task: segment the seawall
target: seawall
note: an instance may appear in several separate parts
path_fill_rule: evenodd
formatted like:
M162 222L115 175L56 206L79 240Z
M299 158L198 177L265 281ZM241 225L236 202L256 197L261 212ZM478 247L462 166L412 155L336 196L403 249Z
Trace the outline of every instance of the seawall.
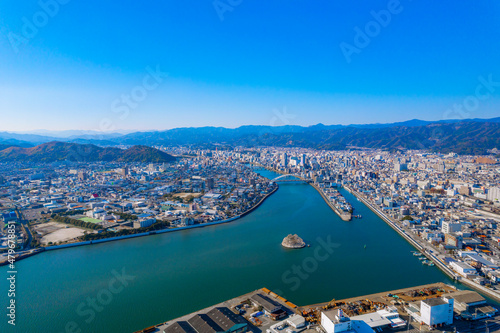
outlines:
M351 221L352 218L352 214L350 213L344 213L339 211L331 202L326 196L321 189L314 184L312 183L310 183L311 186L317 190L324 200L333 211L344 221Z
M257 208L271 195L277 191L278 187L277 187L267 194L255 205L246 211L239 215L220 221L211 222L200 224L168 229L153 231L130 235L126 235L122 236L96 240L91 241L87 241L65 244L54 246L45 247L45 250L54 250L72 247L95 244L119 240L152 235L173 232L191 229L217 225L231 222L240 218L248 214Z
M414 239L398 226L394 223L379 209L375 207L366 199L356 191L346 188L347 191L351 193L376 214L385 222L425 256L434 263L444 273L451 278L460 282L500 302L500 294L495 292L468 279L462 277L449 268L438 258L433 254L427 251L418 241Z

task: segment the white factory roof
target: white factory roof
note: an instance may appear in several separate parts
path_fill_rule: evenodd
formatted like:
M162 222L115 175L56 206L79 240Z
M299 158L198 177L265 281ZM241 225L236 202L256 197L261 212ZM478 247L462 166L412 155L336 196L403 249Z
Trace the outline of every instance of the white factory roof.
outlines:
M382 326L390 325L391 321L376 312L372 313L370 313L357 316L350 317L351 321L359 321L359 320L363 321L368 324L371 328L376 328Z

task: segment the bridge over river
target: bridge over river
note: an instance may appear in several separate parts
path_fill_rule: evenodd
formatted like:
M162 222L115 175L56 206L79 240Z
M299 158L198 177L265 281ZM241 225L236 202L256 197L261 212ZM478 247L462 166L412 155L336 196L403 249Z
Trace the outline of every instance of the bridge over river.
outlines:
M271 180L271 181L276 182L304 182L308 183L313 182L309 179L303 178L303 177L297 174L283 174Z

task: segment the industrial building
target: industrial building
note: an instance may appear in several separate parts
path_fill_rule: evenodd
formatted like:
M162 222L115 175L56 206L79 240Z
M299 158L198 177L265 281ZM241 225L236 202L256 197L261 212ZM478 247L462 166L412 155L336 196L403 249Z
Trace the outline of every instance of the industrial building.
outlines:
M277 320L286 317L287 315L286 311L283 310L282 306L278 303L272 300L268 297L264 295L260 294L255 294L250 298L253 303L257 306L262 306L263 310L265 310L266 313L270 315L272 319Z
M321 325L326 332L327 333L338 333L342 332L353 333L373 333L374 331L372 327L364 320L354 319L354 317L350 318L344 315L342 309L334 309L336 310L322 311L321 314ZM374 313L365 315L363 316L367 316L375 314L377 321L379 316L376 312ZM370 321L369 317L363 318ZM387 324L384 320L383 327ZM361 315L356 317L362 317ZM373 327L377 327L376 325Z
M438 298L433 298L407 304L409 305L405 308L413 319L417 322L423 323L431 327L446 325L451 325L453 322L454 300L451 296L445 296Z
M454 293L453 297L455 301L455 311L464 319L471 320L475 320L493 316L497 311L495 308L487 304L485 298L476 292L472 291L459 291L461 292Z
M474 275L478 272L475 268L465 262L453 261L450 264L451 268L462 276L465 277L472 276L470 275Z
M324 311L321 312L321 325L327 333L331 333L348 332L352 330L352 323L349 317L344 316L342 309L334 309L336 310Z
M172 324L162 331L164 333L243 333L248 331L248 323L240 316L235 314L226 307L217 307L204 314L196 314L187 321L179 321Z

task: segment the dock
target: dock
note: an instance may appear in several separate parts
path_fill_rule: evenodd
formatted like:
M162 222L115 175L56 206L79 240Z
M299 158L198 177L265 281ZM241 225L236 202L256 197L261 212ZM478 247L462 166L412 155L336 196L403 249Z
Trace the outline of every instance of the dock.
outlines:
M258 294L268 297L270 301L279 306L290 316L298 315L303 317L307 325L300 333L317 333L316 328L321 320L321 312L333 309L342 309L347 316L353 316L371 313L390 306L396 308L400 316L407 320L408 316L405 309L406 304L444 296L460 295L469 291L459 290L454 287L441 282L429 284L405 288L349 298L304 306L299 306L266 288L262 288L220 303L166 322L151 326L134 333L162 333L167 328L180 321L186 322L194 316L207 313L215 308L226 308L242 318L248 325L248 332L261 333L273 328L281 320L275 320L265 315L257 315L255 304L252 304L251 297ZM422 326L418 323L412 324L412 329L419 330ZM461 328L460 332L477 332L465 329ZM500 315L487 320L498 320ZM388 329L383 332L393 331Z
M298 309L299 312L307 311L311 309L326 309L333 308L335 303L339 308L342 304L359 303L366 302L386 306L393 306L396 300L400 300L406 302L414 302L425 299L439 297L444 294L453 293L457 291L455 288L442 282L429 284L406 288L383 292L361 296L327 302L320 303L304 306L300 306Z
M224 307L229 309L237 315L241 315L248 324L248 332L255 333L260 333L265 332L265 328L277 322L266 318L256 320L250 315L253 312L250 300L251 297L257 294L265 295L281 306L289 315L298 314L297 306L288 300L280 296L265 287L220 303L183 316L178 318L167 321L163 323L157 324L136 332L135 333L162 333L166 328L179 321L187 321L195 315L204 314L215 308L219 308ZM244 314L236 310L246 304L249 304Z
M415 239L404 230L391 220L381 211L359 193L347 188L346 189L355 196L371 210L381 218L385 222L398 233L414 247L422 253L426 258L432 262L444 273L454 280L458 281L491 298L492 298L500 303L500 293L487 288L471 280L464 278L452 270L434 254L429 252L421 243L421 242Z
M310 183L311 186L317 190L324 200L333 211L344 221L351 221L352 219L352 214L351 212L347 212L340 209L329 200L329 199L324 193L318 186L312 183Z

